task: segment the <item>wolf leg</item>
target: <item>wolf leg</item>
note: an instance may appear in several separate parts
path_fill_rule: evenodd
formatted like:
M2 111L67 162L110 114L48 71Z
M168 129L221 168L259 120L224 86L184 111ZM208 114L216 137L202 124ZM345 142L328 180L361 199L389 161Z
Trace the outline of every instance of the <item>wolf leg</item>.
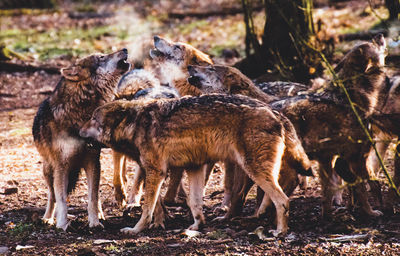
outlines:
M44 159L43 168L43 172L46 183L48 187L48 197L45 214L44 213L43 220L44 222L49 224L52 225L54 224L55 202L54 181L53 174L54 176L54 170L50 164L46 161Z
M198 230L200 225L205 223L205 219L203 213L203 200L204 186L206 169L208 168L207 165L203 165L201 168L194 170L187 171L188 178L189 184L189 198L188 203L192 213L194 219L194 223L188 228L191 230Z
M156 202L159 196L162 183L165 179L166 171L160 171L153 168L147 168L146 171L145 189L144 198L144 202L142 208L142 213L141 217L139 221L134 228L127 227L120 230L122 233L133 235L138 233L148 227L152 220L154 211L156 204Z
M95 150L90 152L87 152L86 156L84 160L84 168L86 173L88 185L88 213L89 227L96 227L98 226L103 227L103 225L99 222L99 218L104 220L104 217L101 206L101 203L99 199L99 194L100 172L100 163L99 159L100 155L100 150Z
M175 204L175 198L177 194L177 192L181 185L181 182L183 174L183 169L172 169L174 170L170 170L170 177L167 191L164 197L164 203L167 205L171 205Z
M145 179L145 173L139 166L135 171L133 181L133 185L131 190L129 193L128 205L127 207L129 208L134 207L138 207L140 206L140 202L143 192L143 186Z
M124 182L126 179L126 157L122 154L118 152L114 151L113 152L114 174L113 178L114 192L115 198L117 203L120 207L124 207L126 204L126 190L125 185L126 187L126 182Z
M64 230L65 231L69 225L67 217L67 198L68 180L69 172L72 171L68 168L62 168L65 166L57 166L54 170L54 189L56 204L56 216L57 220L56 227Z

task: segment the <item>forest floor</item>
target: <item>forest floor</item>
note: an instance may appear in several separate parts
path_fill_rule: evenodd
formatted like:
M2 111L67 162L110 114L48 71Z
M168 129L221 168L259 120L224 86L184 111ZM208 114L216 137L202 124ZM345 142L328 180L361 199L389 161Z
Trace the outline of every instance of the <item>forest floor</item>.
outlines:
M17 193L0 194L0 254L15 255L241 255L400 255L400 210L398 205L384 210L385 216L372 219L357 212L342 211L329 221L321 218L321 191L317 179L310 179L307 190L297 189L291 197L289 223L289 234L284 238L272 238L267 231L275 227L268 219L240 219L216 223L210 221L223 213L214 211L223 199L223 173L218 169L214 171L206 190L204 211L207 223L196 235L185 234L183 230L191 224L192 218L187 206L168 207L169 216L165 229L150 229L132 237L120 233L119 229L128 226L134 226L140 217L140 210L135 209L130 212L120 210L115 204L112 182L113 169L111 151L104 148L101 155L101 177L100 196L105 216L104 230L89 230L87 223L87 190L86 179L83 172L74 192L69 197L68 212L72 221L70 230L65 232L43 224L40 219L44 213L47 197L47 188L42 177L41 159L33 143L31 132L33 118L41 101L45 99L55 86L60 77L43 71L9 73L0 71L0 188L17 188ZM74 59L96 51L109 51L127 46L133 56L140 55L143 41L150 40L153 34L161 34L175 40L186 41L213 55L215 59L225 63L233 60L224 60L221 54L223 49L234 48L243 56L244 28L241 15L199 19L187 18L181 20L169 19L160 10L168 6L141 6L135 5L100 5L97 10L113 13L110 17L74 19L69 14L85 6L64 7L54 12L25 13L0 17L0 41L28 57L30 63L59 67L67 65ZM330 7L324 6L315 10L315 15L323 20L331 34L363 31L380 22L363 1L353 1L345 5ZM255 207L255 193L252 189L244 208L244 216L251 215ZM339 57L352 44L340 44L336 49ZM254 231L259 227L263 227L266 238L262 239ZM384 177L380 175L385 198L388 190ZM388 167L392 170L392 158L390 153L386 160ZM381 15L387 14L379 5L376 10ZM370 196L374 208L380 207L374 198ZM128 169L134 169L131 162ZM345 192L345 199L350 199Z

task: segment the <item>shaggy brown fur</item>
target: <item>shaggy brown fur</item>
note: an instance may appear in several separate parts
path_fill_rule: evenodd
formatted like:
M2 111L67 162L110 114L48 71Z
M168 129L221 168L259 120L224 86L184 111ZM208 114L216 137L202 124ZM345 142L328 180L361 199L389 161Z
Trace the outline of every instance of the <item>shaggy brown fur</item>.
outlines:
M189 66L188 69L190 76L188 82L197 87L204 93L213 93L211 92L230 94L240 94L249 96L260 100L266 103L268 103L278 98L268 95L261 90L248 78L237 69L229 66L214 65L210 66ZM238 166L225 166L235 171L229 173L229 177L226 177L225 182L232 185L226 189L228 196L224 196L225 205L230 205L226 214L222 217L216 218L216 220L224 220L239 214L243 205L245 198L253 183L247 176ZM285 153L283 161L283 168L281 169L279 182L285 193L289 196L299 183L296 170L298 166L285 157L289 155ZM264 209L259 212L257 216L263 213ZM232 201L231 199L230 195L232 195Z
M265 93L260 89L247 77L237 69L233 67L218 65L214 65L210 66L188 66L188 69L190 76L188 80L190 84L198 88L203 94L212 93L239 94L248 96L262 101L266 103L279 99Z
M208 55L188 44L180 42L173 42L158 36L154 36L154 44L155 48L149 52L153 60L152 65L162 84L166 84L167 83L176 88L181 96L189 95L196 96L203 94L198 88L189 84L187 80L188 75L187 70L188 65L210 65L214 63Z
M368 214L374 216L382 215L381 211L373 211L368 201L364 183L358 179L368 180L370 175L366 167L366 156L370 148L370 145L353 113L349 107L343 93L333 86L321 94L310 94L306 96L298 96L272 105L278 107L293 123L300 138L302 138L303 145L311 158L320 161L320 177L324 194L323 215L331 213L331 206L335 188L329 183L333 172L332 161L338 155L342 168L335 168L343 178L349 182L358 182L355 186L355 194L362 205L362 209ZM379 100L386 91L384 66L385 46L384 38L380 35L371 43L364 43L356 47L345 56L339 66L340 70L338 74L344 85L348 90L352 100L356 105L362 117L366 118L377 109L381 109L382 102Z
M211 95L205 95L198 97L185 97L180 99L160 100L147 104L120 101L107 104L97 109L92 118L81 130L81 136L92 138L114 149L125 153L134 159L140 158L140 165L146 172L145 191L142 217L134 228L126 228L121 231L133 234L139 232L148 226L151 220L162 182L168 168L175 169L186 169L188 173L190 191L189 196L189 203L195 222L190 228L197 229L204 220L202 212L202 199L204 183L204 167L207 163L219 161L232 162L241 167L266 193L266 200L272 200L277 210L277 229L272 233L275 235L287 233L288 199L278 184L278 178L281 165L281 160L284 153L305 172L310 173L310 164L291 124L283 115L273 111L262 102L243 96Z
M356 182L357 176L367 180L370 175L365 166L365 150L369 149L369 145L343 94L336 87L328 86L327 91L320 93L311 93L286 99L272 103L273 107L282 111L293 122L307 152L311 157L319 161L320 165L319 171L324 193L323 215L330 215L332 198L336 196L338 180L333 172L332 161L336 156L340 156L336 169L348 182ZM353 97L363 117L367 117L377 109L381 108L383 96L388 92L384 82L385 78L383 66L383 60L385 52L385 45L383 37L378 36L373 43L365 43L356 47L348 54L344 58L338 68L340 78ZM226 215L234 215L239 213L243 202L252 183L249 179L243 178L243 173L238 173L239 178L235 179L235 185L232 194L236 196L232 200L231 208ZM356 191L365 211L371 215L380 215L380 211L373 211L367 201L364 184L357 184ZM359 104L358 100L363 100Z
M172 87L161 86L159 81L152 72L142 69L134 69L123 76L120 81L117 87L117 99L138 100L145 100L163 98L178 98L179 96L178 92ZM118 205L123 208L128 204L128 207L139 206L140 202L142 187L144 176L140 169L136 171L134 176L133 189L129 192L129 199L126 194L126 186L127 182L126 173L126 156L118 152L113 152L114 172L113 184L114 186L114 194Z
M127 56L127 50L125 49L108 55L93 55L78 61L70 67L61 70L62 77L54 91L40 106L33 123L33 135L35 144L43 160L43 172L49 190L47 208L43 218L46 222L53 223L55 206L56 201L57 227L65 230L68 226L66 196L74 187L81 168L85 169L88 182L88 201L89 227L100 226L99 217L104 219L98 195L100 175L100 148L88 146L83 138L79 137L79 130L90 118L94 110L99 106L114 99L115 86L122 75L128 70L130 65L126 62Z

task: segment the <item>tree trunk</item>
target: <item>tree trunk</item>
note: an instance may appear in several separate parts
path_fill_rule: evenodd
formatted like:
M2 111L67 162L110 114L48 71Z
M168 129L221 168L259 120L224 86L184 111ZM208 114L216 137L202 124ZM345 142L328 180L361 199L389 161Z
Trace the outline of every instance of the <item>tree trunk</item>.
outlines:
M400 1L398 0L385 0L385 2L386 6L389 11L389 20L395 20L399 19L400 7Z
M252 21L250 5L247 0L241 0L244 8L246 31L246 53L250 53L252 49L253 54L248 55L246 59L236 66L251 77L256 77L266 73L267 69L277 70L282 78L289 80L294 80L304 82L317 75L318 71L322 71L322 67L314 51L304 44L310 42L311 36L315 34L312 17L312 0L265 0L265 8L266 18L261 42L258 41Z

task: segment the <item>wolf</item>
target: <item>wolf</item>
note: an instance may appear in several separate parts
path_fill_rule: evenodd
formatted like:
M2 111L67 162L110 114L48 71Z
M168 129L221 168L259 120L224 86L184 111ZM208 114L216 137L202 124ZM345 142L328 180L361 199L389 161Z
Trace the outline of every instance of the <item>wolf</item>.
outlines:
M400 120L400 76L397 75L387 79L388 86L389 90L387 96L384 101L385 103L380 111L374 113L371 119L375 124L374 128L378 131L376 137L376 147L383 158L391 142L397 140L397 144L400 133L400 129L397 127ZM399 150L400 146L397 146L395 158L394 175L393 179L396 187L400 187L400 167ZM368 166L371 170L371 172L375 172L379 170L380 166L379 161L374 151L371 149L368 159ZM394 193L391 189L391 199L395 199Z
M143 69L133 69L122 77L118 84L116 92L116 99L137 100L144 100L164 98L176 98L180 96L174 88L161 85L159 80L151 71ZM127 180L126 175L126 156L113 150L114 175L113 180L115 198L119 206L123 208L127 206L140 206L140 202L143 181L144 177L139 167L135 173L134 178L133 187L127 198L126 187Z
M322 184L324 196L323 211L323 216L329 216L332 211L331 204L337 189L336 183L335 170L347 181L351 183L358 182L355 188L357 196L361 203L364 211L368 214L374 216L380 216L381 212L372 209L367 200L364 182L357 180L370 179L372 173L365 167L366 160L365 156L371 146L364 136L359 124L349 106L346 98L339 88L329 84L323 92L311 92L275 101L269 103L273 108L280 111L292 121L309 157L318 161L320 165L319 175ZM339 78L347 89L351 98L356 105L364 121L373 113L381 108L388 90L385 81L384 58L386 50L384 38L380 35L371 42L360 44L350 51L342 60L336 69ZM210 68L207 73L203 67L201 72L208 74L203 76L191 72L200 78L193 79L199 85L220 88L227 88L221 74ZM240 206L234 204L238 197L245 198L248 190L249 179L238 179L235 183L241 180L245 183L238 183L238 188L232 192L236 197L232 199L233 209ZM332 161L340 157L337 166L332 166ZM244 190L245 194L241 194Z
M180 96L187 96L185 95L197 96L203 94L199 89L189 83L187 79L188 75L187 69L188 65L209 65L213 64L212 59L205 53L189 44L182 42L175 42L159 36L154 36L154 49L150 50L151 63L148 63L147 68L151 70L156 74L161 84L176 88ZM175 199L178 189L180 189L180 194L185 195L180 184L184 172L173 171L171 174L167 192L164 197L164 203L171 205L175 204ZM205 175L207 180L215 164L210 163L207 166ZM226 204L230 199L229 191L227 188L224 198L224 204ZM230 187L230 185L227 181L226 187Z
M151 68L157 74L161 84L168 84L171 86L176 88L181 96L189 95L196 96L203 94L198 88L189 84L187 80L187 69L188 65L210 65L214 64L210 57L206 54L189 44L181 42L174 42L158 36L154 36L154 49L150 50L150 55L152 59Z
M372 209L368 201L365 185L365 181L370 179L371 174L366 167L366 156L371 146L352 111L341 89L332 85L327 87L324 92L298 96L278 102L272 103L272 107L281 111L292 121L309 157L316 160L320 163L320 179L323 191L323 216L329 216L332 211L332 200L336 188L331 185L331 178L335 169L344 180L354 184L354 192L361 205L363 211L370 216L379 216L383 214L379 211ZM386 54L386 44L382 35L378 35L370 42L363 43L355 47L347 54L343 58L336 69L338 78L344 85L360 116L365 122L373 113L382 108L382 96L387 93L384 59ZM338 155L341 163L337 167L332 167L332 162Z
M287 233L287 224L289 201L278 182L279 171L283 154L287 154L306 173L311 173L310 164L291 124L282 114L273 111L264 103L244 96L215 94L195 97L185 97L178 99L158 100L148 104L130 101L116 101L105 105L97 109L90 120L81 128L80 135L94 140L139 160L139 164L146 172L145 190L143 210L141 218L134 228L123 228L122 232L136 234L148 226L151 222L156 200L168 169L187 169L190 190L188 202L195 222L188 228L197 230L205 221L202 211L202 199L204 184L204 169L207 163L219 161L232 162L241 167L251 178L258 185L266 192L265 201L272 200L277 210L277 229L271 232L275 235Z
M277 100L277 98L265 93L259 88L246 76L237 69L233 67L221 65L198 66L190 65L187 67L190 77L189 75L188 81L191 85L197 87L203 94L212 93L239 94L251 97L267 103Z
M34 119L32 131L35 145L43 160L43 173L48 189L48 198L46 210L42 220L50 224L54 223L54 216L55 210L57 220L56 227L66 230L69 223L67 219L67 195L74 189L81 167L85 170L88 181L88 213L89 227L102 226L98 218L104 219L98 195L100 176L100 147L88 145L79 134L79 130L90 118L94 110L101 105L113 100L116 85L123 74L131 67L127 61L128 51L124 49L108 55L92 55L77 61L70 67L61 69L61 78L53 92L47 99L42 102Z
M215 93L234 94L245 95L267 103L273 102L279 99L273 95L269 95L263 91L257 86L246 76L237 69L233 67L220 65L196 66L188 65L189 78L188 79L189 83L195 86L205 93ZM231 200L225 204L230 205L225 215L213 220L220 221L228 219L237 215L241 212L244 200L253 183L250 179L247 178L245 173L236 166L229 166L235 171L230 176L233 180L224 180L232 186L228 190L228 194L232 195L232 199L229 197L223 200ZM296 187L299 182L296 170L296 166L291 166L292 164L289 160L283 159L279 182L286 195L290 195ZM259 212L257 210L255 216L261 215L263 211ZM278 82L276 84L272 82L268 86L277 86Z

